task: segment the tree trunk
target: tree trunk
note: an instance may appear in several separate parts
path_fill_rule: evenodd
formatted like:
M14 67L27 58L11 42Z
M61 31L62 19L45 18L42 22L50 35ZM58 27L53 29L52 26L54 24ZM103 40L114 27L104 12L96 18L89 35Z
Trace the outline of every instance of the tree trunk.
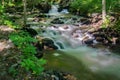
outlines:
M23 10L24 16L23 14L24 18L24 24L22 25L26 26L26 19L27 21L26 12L27 14L26 6L27 2L26 4L26 0L23 0Z
M2 6L4 6L4 0L2 0Z
M102 0L102 14L103 24L105 22L106 18L106 0Z

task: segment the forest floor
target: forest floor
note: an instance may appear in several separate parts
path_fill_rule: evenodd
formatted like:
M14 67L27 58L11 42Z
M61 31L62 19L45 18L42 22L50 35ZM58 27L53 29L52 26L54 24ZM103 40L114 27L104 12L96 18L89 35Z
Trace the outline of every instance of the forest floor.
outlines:
M13 30L13 29L6 26L0 26L0 52L4 51L6 49L13 47L13 45L9 39L8 35L9 37L9 35Z
M57 75L55 74L59 75L58 74L62 76L60 78L67 80L76 80L76 79L73 75L60 72L46 70L48 71L46 72L47 71L43 72L43 76L39 77L41 76L36 77L31 75L28 73L27 74L23 72L25 71L20 68L16 68L21 70L17 70L19 71L17 72L12 68L17 67L18 67L18 63L20 62L20 56L21 52L17 49L9 38L10 34L15 31L13 30L15 29L10 28L6 26L0 25L0 73L1 71L0 76L0 80L24 80L28 80L28 78L29 76L29 80L39 80L37 79L42 80L53 80L53 77ZM55 72L56 74L53 73ZM47 75L49 76L44 76ZM17 74L19 75L16 75ZM15 79L14 78L15 76Z
M10 33L14 31L15 30L6 26L1 25L0 28L0 65L1 63L0 68L0 72L1 72L0 76L0 80L4 80L2 79L6 80L10 79L10 77L5 75L10 75L8 73L9 71L8 70L11 64L15 63L16 61L14 60L16 60L14 55L15 55L17 51L12 42L12 41L9 40L9 37Z

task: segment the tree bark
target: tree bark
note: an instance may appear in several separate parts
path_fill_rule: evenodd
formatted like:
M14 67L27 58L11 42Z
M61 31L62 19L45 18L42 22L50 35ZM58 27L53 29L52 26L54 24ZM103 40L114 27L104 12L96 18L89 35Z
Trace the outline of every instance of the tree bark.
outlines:
M24 16L23 14L24 18L24 26L26 26L26 19L27 21L26 12L27 14L26 6L27 2L26 4L26 0L23 0L23 10Z
M103 24L105 22L106 18L106 0L102 0L102 14Z

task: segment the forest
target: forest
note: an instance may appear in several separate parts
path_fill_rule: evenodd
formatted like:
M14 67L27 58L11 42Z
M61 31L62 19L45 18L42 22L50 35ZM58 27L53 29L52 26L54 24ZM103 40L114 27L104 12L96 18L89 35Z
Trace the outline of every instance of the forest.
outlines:
M0 80L120 80L120 0L0 0Z

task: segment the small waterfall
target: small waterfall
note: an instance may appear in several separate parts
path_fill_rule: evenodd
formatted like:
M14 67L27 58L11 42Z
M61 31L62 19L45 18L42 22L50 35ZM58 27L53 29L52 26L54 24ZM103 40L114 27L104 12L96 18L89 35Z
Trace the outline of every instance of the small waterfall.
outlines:
M58 24L60 25L55 24L52 26L46 27L44 28L44 32L42 33L40 33L40 35L46 38L48 38L52 40L53 42L54 40L54 45L56 45L57 46L59 50L63 51L65 54L70 55L74 57L78 60L83 62L84 64L85 65L93 71L98 71L105 72L109 74L119 75L120 73L120 58L116 58L118 57L118 55L114 56L111 52L104 47L105 48L99 49L87 47L83 42L82 43L83 39L88 38L93 40L93 43L97 44L97 41L95 41L93 36L88 33L87 33L86 29L83 28L85 27L72 25L65 23L67 24ZM58 11L58 5L52 5L52 7L50 11L49 10L49 15L51 15L55 16L59 14L60 14ZM62 15L62 13L66 13L68 11L64 10L61 13ZM90 42L86 42L86 43L90 43L91 41ZM69 20L68 22L70 22Z
M59 13L68 14L69 13L68 9L64 9Z
M87 36L88 38L92 37L87 35L89 34L85 33L87 34L80 32L77 31L79 30L73 31L79 27L75 27L74 25L62 25L58 27L52 27L52 26L45 29L46 31L40 35L43 35L41 36L52 38L52 39L57 46L59 46L59 49L74 48L80 47L80 46L84 45L82 41L84 38L85 37Z
M94 37L93 37L88 33L87 32L83 33L82 34L82 30L78 30L78 27L76 27L73 25L68 25L64 24L66 25L62 25L60 26L59 24L59 27L52 27L52 26L45 29L47 31L43 34L41 34L45 37L50 39L54 41L54 45L56 45L57 46L59 50L63 51L67 54L73 56L78 59L78 60L83 61L86 66L90 66L88 67L93 71L102 71L108 73L115 74L117 73L115 72L120 73L120 71L117 71L120 69L120 65L116 65L119 64L120 64L120 59L115 57L115 55L114 57L110 51L109 53L109 50L102 48L104 49L96 49L90 48L82 44L82 40L84 36L86 36L90 38L90 39L94 39ZM114 68L115 71L112 71L111 68ZM77 29L76 30L76 31L73 30ZM66 27L67 26L69 27Z
M51 15L58 15L60 13L58 11L59 5L52 5L50 10L48 14Z
M49 11L48 15L54 15L52 16L63 14L68 14L70 12L66 9L64 9L60 12L58 12L59 5L52 5L50 10Z

